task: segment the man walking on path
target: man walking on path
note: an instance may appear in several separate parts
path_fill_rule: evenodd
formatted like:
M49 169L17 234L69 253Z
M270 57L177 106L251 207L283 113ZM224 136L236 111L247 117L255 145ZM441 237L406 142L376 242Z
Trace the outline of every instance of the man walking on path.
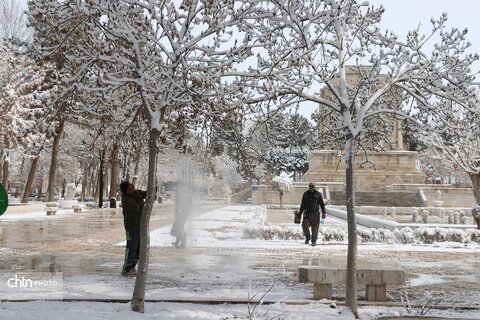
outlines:
M146 191L139 190L135 190L133 184L127 181L125 181L120 184L120 189L122 192L122 207L124 219L124 225L126 233L126 240L125 259L121 274L122 276L131 277L137 276L135 268L139 259L140 247L140 222L146 196Z
M309 244L311 238L311 245L315 246L317 241L320 221L320 207L322 212L322 219L326 219L326 211L324 202L321 193L317 191L314 183L310 181L309 188L303 195L301 205L299 212L304 214L302 225L303 232L305 236L305 244ZM309 232L311 227L311 233Z

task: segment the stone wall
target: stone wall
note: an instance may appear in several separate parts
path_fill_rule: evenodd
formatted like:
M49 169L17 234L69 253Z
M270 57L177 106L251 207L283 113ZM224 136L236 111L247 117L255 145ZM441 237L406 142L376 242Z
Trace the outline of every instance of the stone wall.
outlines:
M455 207L468 207L472 208L475 202L475 199L473 193L473 189L469 188L458 188L443 186L438 186L434 187L421 187L420 190L425 194L427 201L425 206ZM440 195L437 193L440 191Z
M417 153L409 151L389 151L385 152L372 152L368 153L368 161L375 165L374 169L370 163L364 163L367 159L363 153L356 156L355 181L357 190L368 191L380 191L385 190L386 186L394 184L420 184L424 182L424 175L416 169L416 159ZM314 150L309 155L309 170L306 174L311 181L326 182L334 182L345 183L345 164L336 154L334 150Z
M395 207L399 206L406 207L471 207L474 201L472 188L456 188L449 185L432 185L424 183L424 174L418 171L416 165L417 152L396 150L382 152L368 152L368 159L362 152L356 156L355 181L356 199L357 205L384 206ZM306 174L308 181L316 181L318 187L322 187L322 194L328 199L330 204L339 205L344 205L346 201L345 172L345 163L336 155L336 151L330 150L314 150L309 155L309 170ZM280 204L279 193L270 186L266 185L259 185L252 188L252 203L257 204ZM308 189L308 182L293 184L293 190L284 194L283 199L283 204L290 205L299 205L304 191ZM375 168L372 167L371 163L375 164ZM370 163L366 163L367 159Z
M279 191L273 189L272 185L252 185L252 203L260 205L261 204L280 204ZM284 193L282 201L284 205L297 205L300 207L302 197L304 192L308 190L309 182L299 182L293 184L292 190ZM323 196L327 203L330 198L329 188L327 184L323 185L319 183L317 185L317 190L321 192Z
M403 185L395 185L387 186L385 191L356 191L356 206L402 207L431 207L435 206L447 208L451 207L462 208L471 208L474 201L473 192L472 188L456 188L451 186L441 185L407 184ZM338 205L345 205L346 201L346 194L345 185L342 183L317 182L317 187L322 194L327 200L327 204ZM252 204L280 204L279 196L279 192L269 185L254 185L252 188ZM293 184L292 190L283 194L283 205L300 205L301 199L303 194L308 188L308 182L298 183ZM440 200L438 200L438 191L441 190Z
M475 202L475 200L472 188L459 188L449 185L427 184L403 184L399 185L393 185L387 186L386 191L389 192L419 192L424 196L423 206L453 207L472 207Z
M246 201L250 198L252 197L252 189L250 186L249 188L234 194L228 196L228 203L234 204L235 203L240 203Z

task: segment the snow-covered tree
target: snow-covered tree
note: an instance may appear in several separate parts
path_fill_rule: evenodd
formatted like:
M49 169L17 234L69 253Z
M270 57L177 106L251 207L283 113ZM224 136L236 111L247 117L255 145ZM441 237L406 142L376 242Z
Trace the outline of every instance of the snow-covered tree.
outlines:
M347 291L346 304L357 315L356 290L356 251L357 235L355 213L354 169L356 152L366 133L370 141L380 141L386 136L396 118L407 119L427 129L442 129L448 126L448 107L439 100L447 99L465 106L472 97L471 83L473 79L471 68L472 62L478 60L478 55L465 54L469 44L464 41L465 31L456 29L445 31L446 14L437 19L432 19L432 33L424 35L414 29L402 40L392 32L382 32L378 26L384 10L355 0L309 1L278 0L274 1L259 1L258 9L263 16L258 31L254 36L257 42L264 45L266 52L259 50L255 68L257 77L251 84L259 96L255 99L286 100L294 96L299 100L316 103L329 112L325 130L343 153L343 158L346 164L348 226ZM439 39L432 49L427 48L427 44L435 41ZM324 87L329 93L328 97L319 93ZM429 127L433 120L442 127ZM355 78L348 77L352 71L356 74Z
M432 154L432 158L440 163L453 173L461 173L466 174L470 177L476 203L474 206L480 204L480 104L476 103L470 108L465 108L460 105L451 105L455 112L451 112L449 122L454 124L443 132L428 134L422 137L422 142L426 144Z
M234 39L233 35L238 29L238 24L244 20L250 6L249 1L228 2L213 0L180 1L174 2L159 0L154 1L140 0L109 1L105 0L82 1L30 0L29 4L31 23L35 30L35 42L44 49L45 55L52 54L65 55L64 68L69 69L70 77L64 80L68 89L84 101L98 100L92 104L83 103L73 106L73 111L78 107L93 114L102 115L128 111L132 114L141 115L149 127L149 154L147 196L141 223L141 254L132 302L132 310L143 312L146 280L148 267L149 233L149 220L155 194L156 163L159 144L175 144L180 147L185 139L181 132L177 135L174 129L197 124L208 108L225 118L234 115L226 110L221 110L224 106L222 88L218 87L219 77L233 65L240 62L251 53L244 45L242 39Z
M278 176L276 176L271 180L271 184L279 193L280 207L283 207L283 197L284 193L290 191L292 188L293 179L286 173L285 172L281 172Z
M3 181L8 189L8 155L10 151L21 148L26 156L32 158L32 169L27 181L22 201L26 202L30 193L40 154L45 144L52 135L51 120L49 113L48 103L52 100L52 94L56 91L56 87L47 81L48 75L52 72L51 65L38 63L29 45L15 40L6 40L3 44L0 54L2 61L2 91L0 95L0 106L1 110L0 121L0 146L3 163Z
M290 172L296 175L297 173L304 174L308 169L308 160L307 156L309 151L309 148L305 146L301 147L294 147L286 149L279 147L271 147L267 152L266 156L266 160L273 174L277 174L283 171Z
M264 176L266 171L267 173L277 175L284 171L294 174L294 180L296 175L303 175L308 169L308 163L307 156L310 144L314 135L313 129L307 119L298 113L298 106L291 108L284 108L283 105L261 112L262 116L257 117L250 123L246 127L244 135L246 142L243 148L243 152L247 153L250 159L249 164L253 167L258 169L264 167L263 173L259 176Z
M14 39L18 41L25 42L30 42L32 35L32 31L27 26L27 16L25 12L26 9L25 2L20 0L0 0L0 44L2 44L4 40L10 40Z
M450 184L457 187L464 187L466 188L470 186L471 180L467 173L463 172L459 170L453 170L449 168L444 165L442 160L437 157L433 151L429 150L424 150L417 158L419 164L419 168L425 176L425 182L427 183L434 184L439 183Z

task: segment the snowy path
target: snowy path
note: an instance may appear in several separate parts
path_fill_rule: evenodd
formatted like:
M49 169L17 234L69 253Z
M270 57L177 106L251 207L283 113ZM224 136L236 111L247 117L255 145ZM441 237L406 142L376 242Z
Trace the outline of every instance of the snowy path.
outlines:
M273 240L243 239L243 227L257 218L261 208L253 206L229 206L194 215L189 223L189 242L185 250L176 250L171 245L173 238L169 233L173 214L163 207L153 217L156 228L151 235L152 244L147 292L147 299L160 300L213 301L245 301L256 292L263 293L275 284L266 297L267 301L306 303L302 308L291 304L278 304L260 307L262 311L270 310L274 314L284 315L283 319L317 319L319 311L324 319L353 319L352 315L341 306L331 310L326 304L311 301L313 286L296 282L295 272L297 265L322 260L342 262L346 255L346 244L340 243L308 247L299 240ZM35 261L35 270L56 270L64 273L64 299L130 299L135 279L127 279L119 276L122 260L121 234L122 224L121 216L89 213L63 219L34 218L28 225L33 233L38 224L46 237L34 236L40 240L36 245L9 241L15 248L0 248L0 263L5 273L32 268ZM410 278L408 289L412 303L420 302L431 292L448 291L444 302L459 306L467 304L478 307L478 262L480 258L480 249L460 247L456 248L430 245L371 245L359 245L358 261L381 264L394 263L406 270ZM128 304L70 303L31 302L22 304L1 303L2 316L15 314L17 319L34 319L29 312L35 308L35 318L64 319L67 313L70 320L81 319L90 311L92 320L101 317L108 319L112 313L117 320L138 319L128 311ZM206 305L163 303L150 303L144 319L231 319L235 316L246 316L248 307L244 305ZM369 307L361 308L365 319L373 319L380 311L384 314L400 314L404 308ZM448 311L436 315L452 315L480 319L480 313L475 310L463 313ZM344 287L334 287L334 299L344 300ZM94 232L84 234L77 228L81 225L96 226ZM8 231L10 226L21 231L21 225L12 221L3 226ZM291 217L287 215L282 226L301 227L289 223ZM52 248L63 248L55 242L61 243L68 251L55 253ZM327 220L327 226L344 223L331 218ZM388 290L398 304L398 290ZM363 294L361 289L358 296L361 302Z

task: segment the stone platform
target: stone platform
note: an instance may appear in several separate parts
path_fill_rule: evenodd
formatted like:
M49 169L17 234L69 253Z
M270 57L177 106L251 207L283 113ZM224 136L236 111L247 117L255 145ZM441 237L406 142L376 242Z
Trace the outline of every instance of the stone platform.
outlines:
M369 163L364 162L367 160L365 154L359 154L356 156L355 179L356 189L364 191L383 191L387 186L397 184L421 184L425 181L423 173L419 172L416 167L416 152L406 151L402 151L368 152L368 159ZM345 178L346 166L342 159L336 155L336 151L330 150L314 150L309 155L309 170L306 175L310 181L325 182L337 182L345 184ZM371 167L374 163L375 168Z

